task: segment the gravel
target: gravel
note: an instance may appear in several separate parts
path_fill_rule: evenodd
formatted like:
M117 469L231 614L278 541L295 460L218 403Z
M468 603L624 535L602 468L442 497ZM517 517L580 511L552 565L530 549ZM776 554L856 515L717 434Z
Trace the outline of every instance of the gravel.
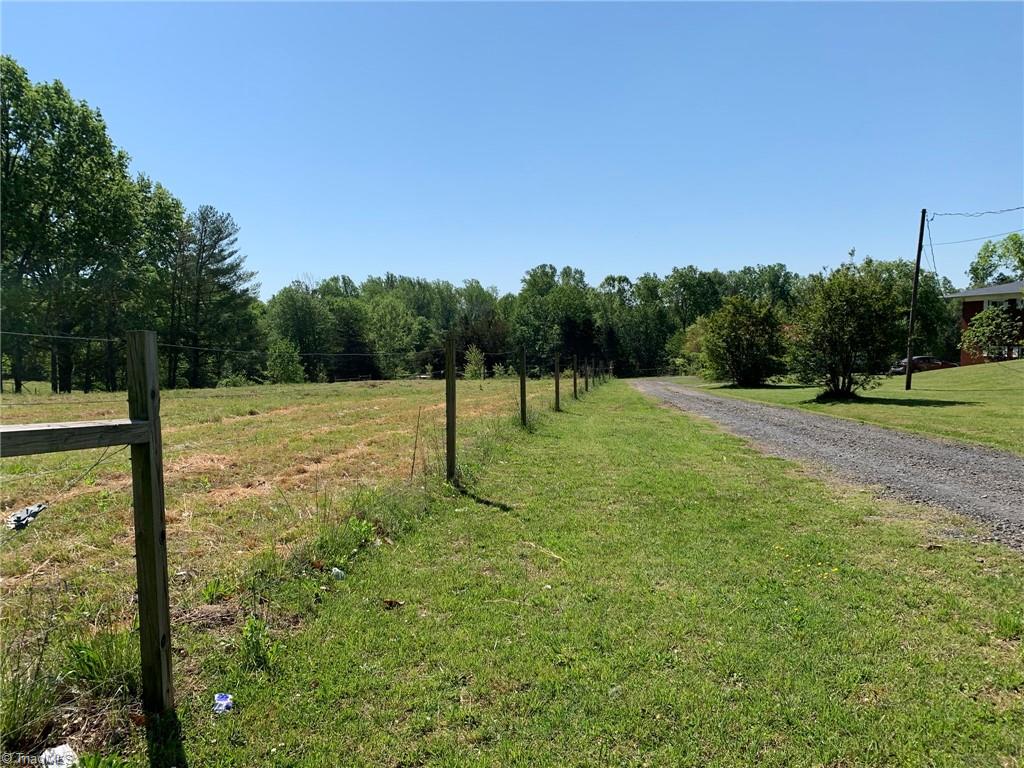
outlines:
M639 390L692 414L713 420L731 433L750 439L760 450L771 455L799 460L823 467L852 482L881 486L885 495L934 505L978 519L988 526L994 539L1024 552L1024 458L998 450L917 435L785 407L779 407L708 394L665 381L650 379L634 382Z

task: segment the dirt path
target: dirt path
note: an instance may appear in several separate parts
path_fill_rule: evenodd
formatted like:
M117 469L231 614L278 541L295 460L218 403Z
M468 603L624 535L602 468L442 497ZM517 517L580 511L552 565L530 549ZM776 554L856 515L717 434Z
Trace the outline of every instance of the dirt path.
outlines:
M657 379L635 381L637 389L694 415L711 419L730 432L750 439L765 453L821 465L854 482L883 486L886 494L912 501L926 502L977 518L990 526L995 539L1024 551L1024 458L993 449L945 441L808 412L712 395Z

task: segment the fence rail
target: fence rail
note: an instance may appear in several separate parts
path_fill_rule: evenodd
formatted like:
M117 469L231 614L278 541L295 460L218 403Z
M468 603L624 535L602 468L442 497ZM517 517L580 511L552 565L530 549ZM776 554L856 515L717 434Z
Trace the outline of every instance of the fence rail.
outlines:
M0 425L0 458L130 445L131 452L133 515L139 618L143 704L147 712L158 714L174 709L171 651L171 637L160 403L158 345L154 331L131 331L127 336L128 418L34 424ZM456 390L457 376L455 338L450 335L445 346L446 477L449 482L458 483L456 452ZM525 346L518 350L520 420L527 426L527 351ZM604 379L606 368L592 358L582 361L583 387L587 392ZM561 411L560 388L562 371L559 354L554 354L554 411ZM577 377L580 362L575 354L572 359L573 398L578 398Z
M171 643L160 410L159 370L156 334L150 331L128 332L128 419L0 426L0 458L125 445L131 445L131 456L137 583L140 626L141 674L144 707L147 712L158 714L174 709L174 701L171 662Z

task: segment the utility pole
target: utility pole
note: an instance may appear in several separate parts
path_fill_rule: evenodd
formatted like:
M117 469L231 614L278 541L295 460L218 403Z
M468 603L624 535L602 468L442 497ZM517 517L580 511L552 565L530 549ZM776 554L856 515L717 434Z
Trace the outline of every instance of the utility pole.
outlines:
M914 330L915 312L918 293L921 261L926 220L926 209L921 209L919 232L910 311L908 325L908 331L906 361L906 371L905 390L911 390L912 384L912 342Z

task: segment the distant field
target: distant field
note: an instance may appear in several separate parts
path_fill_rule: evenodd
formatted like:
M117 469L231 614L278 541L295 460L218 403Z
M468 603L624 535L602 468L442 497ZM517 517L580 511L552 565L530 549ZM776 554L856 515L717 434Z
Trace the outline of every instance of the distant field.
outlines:
M705 381L697 377L674 377L675 381L721 395L809 410L849 419L957 440L982 444L1024 455L1024 361L1011 361L1002 363L962 367L914 374L911 392L904 391L904 377L884 378L879 387L864 392L854 402L816 402L817 388L786 384L770 385L760 388L741 388Z

